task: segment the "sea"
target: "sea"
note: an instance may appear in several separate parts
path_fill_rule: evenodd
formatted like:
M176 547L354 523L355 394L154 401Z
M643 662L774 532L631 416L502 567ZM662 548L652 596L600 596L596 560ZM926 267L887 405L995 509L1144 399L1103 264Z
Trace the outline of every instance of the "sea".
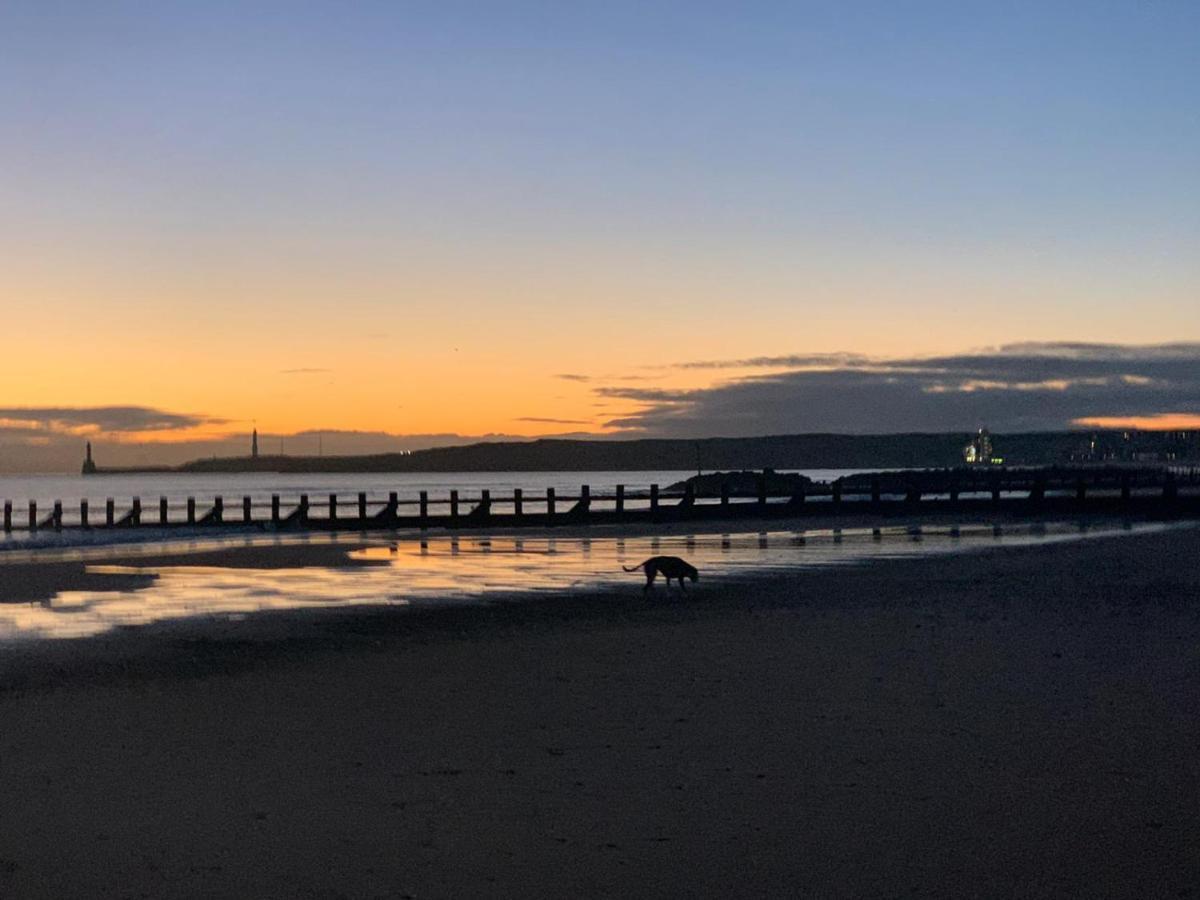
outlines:
M654 555L681 555L700 567L702 577L692 590L757 572L855 564L894 557L965 552L1006 545L1074 540L1164 527L1150 524L1065 522L993 525L968 521L958 525L807 529L772 526L772 530L713 532L711 526L657 533L643 528L550 529L490 534L401 531L346 534L264 533L257 529L73 529L0 535L0 642L89 637L111 631L188 620L201 629L235 627L240 621L274 611L381 606L408 607L454 603L485 603L551 594L567 602L581 590L640 591L644 578L624 570ZM692 471L661 470L633 472L525 472L362 474L192 474L0 476L0 499L11 500L18 514L31 499L43 510L60 500L67 510L85 499L99 512L109 496L124 510L136 496L152 514L161 496L176 510L192 496L202 510L219 494L231 505L247 494L259 503L278 493L287 503L306 493L316 501L333 492L345 496L348 505L359 491L380 502L392 492L413 501L421 491L443 498L456 488L465 500L488 488L496 498L520 487L531 500L552 486L561 496L573 495L586 483L594 495L611 493L619 483L632 492L685 480ZM30 564L81 563L89 580L34 594L10 580L6 597L3 568ZM239 548L252 556L234 566L191 553ZM823 483L859 471L847 469L794 470ZM296 547L320 547L321 564L297 564ZM153 562L165 553L177 558L171 565Z

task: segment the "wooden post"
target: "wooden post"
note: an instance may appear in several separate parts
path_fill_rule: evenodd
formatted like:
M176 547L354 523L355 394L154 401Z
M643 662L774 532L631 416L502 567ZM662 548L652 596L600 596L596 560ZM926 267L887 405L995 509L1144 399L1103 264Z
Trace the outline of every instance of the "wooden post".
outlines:
M870 487L871 493L871 501L872 505L877 506L881 503L881 486L879 478L872 478Z
M767 496L766 477L764 473L760 473L757 477L757 501L760 511L766 510L767 502Z
M365 492L359 492L358 497L358 515L359 519L364 521L367 517L367 496Z
M105 513L105 525L111 527L115 524L115 502L113 498L106 498Z
M419 525L422 530L428 528L428 495L427 491L421 491L419 495Z
M251 497L247 495L242 497L243 520L244 524L252 524L252 502Z
M7 500L4 502L3 513L3 528L5 533L11 533L12 529L12 501Z
M1168 469L1165 475L1162 490L1162 496L1164 500L1169 501L1177 500L1178 492L1174 473Z
M842 500L842 484L840 479L834 481L831 488L832 492L831 496L831 500L834 507L840 507Z
M1001 480L999 475L993 475L991 479L991 496L993 504L999 504L1001 500Z
M212 521L216 524L223 524L223 498L219 495L214 498L214 503L212 511Z
M299 500L298 513L297 518L301 525L307 524L309 508L309 498L307 494L301 494Z
M953 478L951 478L949 486L949 496L951 504L957 504L959 500L959 488L957 480Z
M625 509L625 487L622 483L616 486L615 508L616 514L623 514Z
M140 497L133 497L130 519L130 524L136 526L141 524L141 504Z
M723 509L728 507L730 503L730 491L728 483L723 481L720 487L720 504Z
M186 518L187 524L191 525L195 524L196 516L196 504L194 496L189 496L186 500Z
M586 512L590 507L590 485L586 484L581 486L580 504L582 509Z
M280 498L278 494L273 494L271 498L271 520L274 525L278 525L280 521Z
M1036 475L1030 491L1029 499L1032 503L1039 504L1044 500L1045 490L1045 481L1042 475Z
M388 517L394 521L398 516L398 507L399 501L397 492L389 492L388 507Z
M62 504L61 500L54 501L52 517L53 525L56 531L61 531L62 527Z
M89 505L87 499L80 500L80 519L81 527L86 529L90 527L88 519Z
M168 499L164 496L160 496L159 505L159 515L160 525L167 526L169 517L168 510Z
M655 514L658 512L659 504L659 486L653 483L650 487L650 506L651 512Z
M1131 482L1129 474L1127 473L1122 473L1121 480L1121 500L1122 504L1128 504L1131 497Z
M37 531L37 505L36 501L29 501L28 506L28 527L30 531Z
M516 488L513 495L514 517L519 522L523 516L523 494L522 489Z
M490 514L490 507L491 503L490 498L490 489L482 489L481 494L481 498L479 506L480 514L485 516Z
M1087 491L1086 481L1082 476L1076 479L1076 485L1075 498L1077 503L1081 505L1085 503Z
M547 516L548 520L552 521L555 515L555 505L556 501L555 494L555 489L551 487L547 489Z
M451 527L457 526L459 513L459 496L457 488L450 491L450 509Z
M330 522L335 522L337 519L337 497L336 493L330 493L328 499L328 516Z

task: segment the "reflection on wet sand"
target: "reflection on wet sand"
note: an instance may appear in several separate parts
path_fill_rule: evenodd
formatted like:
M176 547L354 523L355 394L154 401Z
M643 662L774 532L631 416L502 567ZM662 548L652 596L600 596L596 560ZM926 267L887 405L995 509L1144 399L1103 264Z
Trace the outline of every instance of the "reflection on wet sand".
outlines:
M119 628L187 617L210 616L234 618L261 611L319 607L479 602L492 598L601 589L641 589L620 568L660 554L684 556L702 571L702 583L759 571L851 564L868 560L1017 543L1077 539L1089 534L1162 528L1154 525L1087 529L1077 524L998 526L984 524L941 527L846 528L770 532L609 537L447 536L407 539L395 536L366 537L340 548L323 548L331 564L298 567L294 547L255 547L249 565L213 565L127 561L123 565L89 564L86 572L93 581L111 577L117 590L61 590L42 602L0 603L0 639L88 636Z

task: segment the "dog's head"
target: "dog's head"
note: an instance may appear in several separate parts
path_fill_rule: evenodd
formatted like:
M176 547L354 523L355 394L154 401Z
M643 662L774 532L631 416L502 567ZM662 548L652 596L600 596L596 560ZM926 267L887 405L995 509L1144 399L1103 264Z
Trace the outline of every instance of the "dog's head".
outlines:
M698 571L696 568L689 566L687 576L690 580L690 581L694 583L698 581Z

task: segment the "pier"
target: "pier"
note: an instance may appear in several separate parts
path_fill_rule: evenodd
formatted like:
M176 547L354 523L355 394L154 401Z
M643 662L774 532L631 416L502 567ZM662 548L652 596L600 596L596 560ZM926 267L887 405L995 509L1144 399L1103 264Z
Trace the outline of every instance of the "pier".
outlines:
M888 518L939 513L1061 515L1092 513L1171 518L1200 516L1200 469L1133 470L1108 468L1093 470L1049 469L945 470L857 475L829 483L811 483L788 493L768 490L768 478L759 475L757 491L734 493L724 484L719 491L698 495L693 486L631 490L620 484L610 493L593 493L586 483L573 494L516 489L502 495L486 489L432 496L427 491L401 496L401 492L282 496L278 494L194 497L173 504L166 498L107 498L102 509L93 508L86 499L68 508L60 500L42 508L34 501L3 501L3 533L76 530L250 529L265 531L349 531L577 525L854 515Z

